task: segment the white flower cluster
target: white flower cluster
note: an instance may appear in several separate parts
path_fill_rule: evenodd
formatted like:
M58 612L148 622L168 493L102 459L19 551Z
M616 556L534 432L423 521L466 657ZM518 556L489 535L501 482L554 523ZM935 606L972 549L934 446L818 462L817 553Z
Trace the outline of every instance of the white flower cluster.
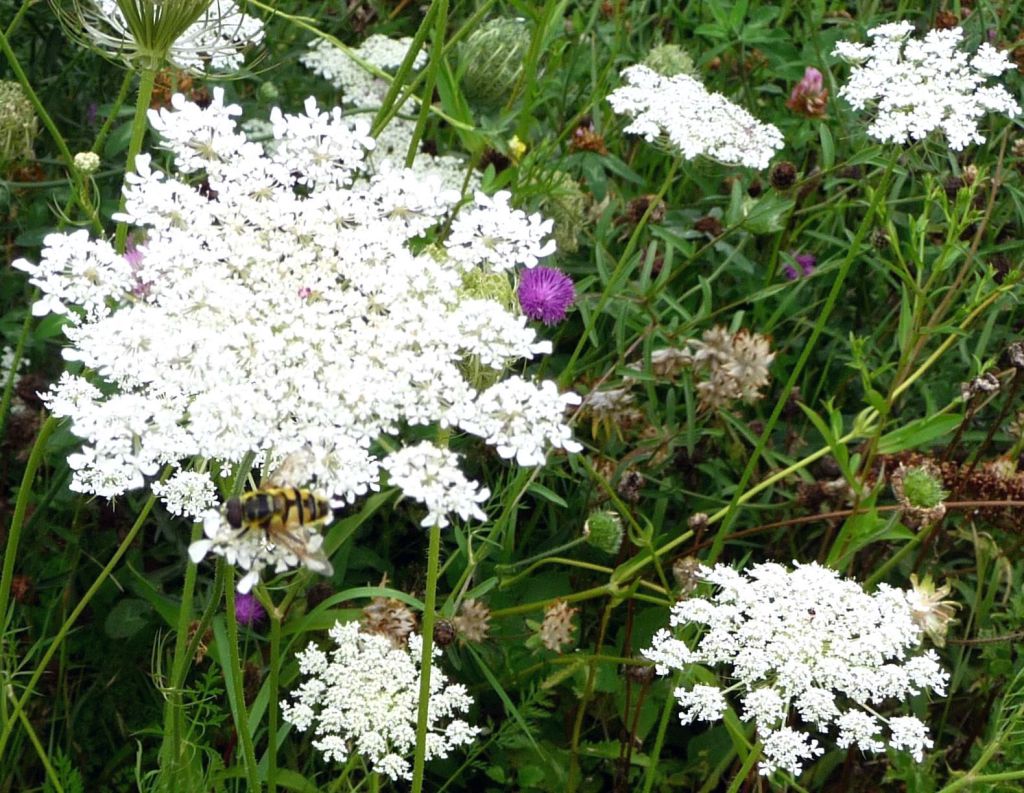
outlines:
M563 414L577 396L558 394L553 384L498 379L509 363L551 350L517 313L466 288L467 280L495 267L489 243L462 232L455 243L410 249L410 242L430 232L459 199L436 179L394 168L368 173L363 155L370 144L365 123L319 111L311 99L300 116L274 112L272 154L235 127L240 107L226 104L219 88L205 109L174 96L171 110L150 113L150 121L173 156L177 172L161 173L144 154L126 179L124 220L137 227L132 263L84 231L47 235L40 264L15 262L44 293L33 311L67 316L65 358L79 362L107 383L102 389L66 373L46 397L49 406L86 444L71 460L74 490L110 497L141 486L164 465L186 470L197 457L234 465L251 453L267 468L304 449L312 456L306 472L329 496L350 502L378 486L382 459L374 441L387 435L395 481L428 506L431 520L444 521L448 511L479 518L486 491L456 474L454 457L445 453L437 468L425 457L415 464L401 447L401 429L413 425L462 428L525 464L542 463L544 443L575 451ZM214 486L207 473L176 474L160 489L169 507L195 516ZM488 205L509 249L550 250L507 204ZM248 546L233 553L242 566L281 563ZM468 380L466 361L472 358L494 385L481 393ZM224 543L214 543L213 551L228 556ZM258 542L260 532L249 532L244 542Z
M978 129L978 122L988 112L1001 112L1012 118L1020 113L1020 107L1010 93L1000 85L987 85L991 79L1014 67L1007 55L984 42L973 56L960 50L963 37L963 29L931 30L921 39L907 39L914 30L912 23L903 21L871 28L867 33L874 40L871 45L843 41L837 44L833 53L857 64L839 93L856 109L875 107L875 119L867 130L871 136L883 142L903 143L922 139L935 129L942 129L951 148L959 151L972 142L983 143L985 139Z
M309 51L299 57L300 62L316 74L326 79L337 89L343 91L343 101L348 106L356 108L378 107L388 88L387 82L373 74L357 62L356 58L383 71L393 71L401 65L413 41L410 37L393 39L381 34L373 34L365 39L359 47L351 49L354 58L328 41L320 39L311 42ZM427 54L422 49L416 56L413 67L418 70L426 64Z
M529 215L510 206L511 192L499 191L490 196L478 191L475 195L475 206L460 213L452 225L447 247L452 258L470 267L483 261L490 269L500 271L520 265L530 268L537 266L539 259L549 255L557 249L554 239L546 239L553 229L553 220L543 218L539 212Z
M415 749L422 639L417 633L410 636L408 648L396 648L386 636L361 632L358 622L336 623L329 633L336 646L329 654L311 644L297 655L301 674L306 678L295 693L295 702L281 701L282 717L302 731L313 727L317 737L312 744L330 761L344 762L353 751L371 763L374 770L394 780L411 779L409 757ZM448 683L446 676L433 663L431 667L425 755L427 760L447 757L453 749L470 744L480 730L459 717L474 703L463 685ZM442 651L434 646L432 656L439 657Z
M884 726L888 725L890 747L907 750L920 762L924 750L933 746L925 724L915 717L884 718L875 711L887 700L904 700L926 689L942 695L949 675L941 669L935 651L909 656L921 637L910 607L912 594L883 584L872 594L865 593L859 584L817 564L798 565L793 571L771 562L740 573L724 565L701 569L701 575L719 588L710 599L694 598L676 603L669 618L672 626L695 624L708 626L694 650L663 628L643 655L655 662L660 675L694 664L725 667L722 676L732 682L728 690L705 684L676 689L683 725L696 720L716 721L728 707L726 694L738 689L743 720L754 721L764 748L759 772L766 775L780 769L799 775L804 763L824 752L812 732L826 737L831 725L838 731L834 742L840 749L855 745L864 752L879 752L885 749Z
M243 64L245 48L261 43L264 36L263 22L257 18L241 13L235 0L212 0L201 16L174 42L168 56L175 66L185 70L223 72L236 70ZM85 31L98 46L115 56L130 53L134 46L132 33L116 0L84 0L81 6L81 22Z
M783 135L774 125L760 122L748 112L719 93L710 92L698 81L686 73L667 77L645 66L637 65L623 69L622 76L627 84L613 91L607 98L614 111L633 119L625 131L643 136L648 141L665 138L688 160L703 155L723 163L761 169L767 167L774 153L783 147Z
M370 71L363 64L391 73L401 65L413 41L408 37L393 39L381 34L372 34L349 54L326 40L318 39L310 44L310 50L299 58L301 63L342 91L342 99L347 111L376 111L382 104L389 87L388 82ZM378 166L388 163L398 166L404 163L415 126L415 121L396 115L376 138L374 152L370 159ZM446 187L460 190L465 180L466 162L461 158L448 155L430 155L420 152L412 168L430 175L440 176ZM416 55L413 66L416 70L423 67L427 60L427 53L422 50ZM409 98L407 108L414 111L418 105L416 98Z

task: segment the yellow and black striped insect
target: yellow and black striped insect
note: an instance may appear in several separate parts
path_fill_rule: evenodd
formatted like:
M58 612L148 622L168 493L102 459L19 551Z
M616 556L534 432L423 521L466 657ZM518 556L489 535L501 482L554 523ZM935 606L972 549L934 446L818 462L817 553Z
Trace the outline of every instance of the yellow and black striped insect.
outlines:
M333 568L318 541L311 543L310 538L317 536L316 528L333 515L330 503L323 493L282 483L287 465L287 461L269 477L266 485L227 500L222 507L223 517L230 526L237 530L262 532L268 544L280 546L293 554L309 569L324 575L332 575Z

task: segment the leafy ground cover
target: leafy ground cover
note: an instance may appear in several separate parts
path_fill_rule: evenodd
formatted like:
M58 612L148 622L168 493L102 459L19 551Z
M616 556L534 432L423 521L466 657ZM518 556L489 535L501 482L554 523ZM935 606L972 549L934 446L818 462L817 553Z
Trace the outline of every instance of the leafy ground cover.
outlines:
M469 2L232 3L227 0L31 0L0 3L0 193L7 258L0 276L1 374L0 791L669 791L1017 791L1024 773L1020 531L1024 492L1020 278L1024 137L1019 136L1019 3Z

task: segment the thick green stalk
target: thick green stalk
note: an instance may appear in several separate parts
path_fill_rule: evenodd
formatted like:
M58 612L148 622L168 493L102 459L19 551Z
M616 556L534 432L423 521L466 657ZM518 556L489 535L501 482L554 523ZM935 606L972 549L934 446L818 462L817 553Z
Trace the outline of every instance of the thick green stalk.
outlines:
M194 589L197 576L197 565L189 559L186 566L184 582L176 630L175 645L170 681L167 687L167 696L164 720L164 740L160 753L160 764L162 769L166 771L166 778L173 779L177 777L179 764L182 758L182 742L184 730L183 686L189 665L190 657L188 650L188 628L192 617ZM202 524L195 524L192 529L191 542L195 542L202 537Z
M448 16L448 0L438 0L435 4L437 7L434 33L421 104L415 127L409 143L405 163L406 167L411 168L418 152L419 143L422 138L429 117L436 80L437 71L442 68L443 60L443 48L447 26ZM399 85L399 81L395 79L393 86Z
M282 615L275 606L267 611L270 619L270 653L269 662L267 742L267 781L268 793L275 793L277 785L276 779L277 769L277 746L279 677L281 658L281 631Z
M430 674L432 662L433 633L440 551L440 527L436 524L430 528L429 537L427 578L422 623L422 639L421 672L417 726L417 736L414 761L412 793L422 793L423 788L430 685Z
M156 70L151 68L145 68L140 73L140 80L132 129L125 167L126 174L135 170L135 160L141 149L144 136L148 126L147 116L155 82ZM117 226L115 240L115 249L120 253L124 252L128 229L126 221L120 221ZM123 211L125 207L125 198L122 192L118 210Z
M96 579L82 597L70 615L65 621L26 684L24 692L15 705L9 719L3 726L0 736L0 761L2 758L18 714L22 712L28 700L53 657L91 600L110 576L116 566L135 540L155 502L156 497L151 495L144 505L131 529L120 544L109 562L100 572Z
M225 618L228 636L228 661L234 673L232 677L233 693L236 705L234 713L236 730L241 748L249 792L258 793L261 789L258 774L258 769L244 696L244 669L241 664L239 652L238 627L235 611L234 568L228 565L222 558L217 563L226 567L225 582Z
M658 765L657 760L660 756L667 731L676 702L674 696L668 696L664 704L659 722L654 744L651 751L642 793L651 793L657 774ZM673 690L677 687L681 676L678 671L673 675L671 689Z
M3 560L2 574L0 574L0 626L7 625L7 612L13 580L14 567L22 530L36 472L42 460L47 440L58 424L58 420L51 416L46 419L39 431L29 456L18 492L15 508L8 534Z

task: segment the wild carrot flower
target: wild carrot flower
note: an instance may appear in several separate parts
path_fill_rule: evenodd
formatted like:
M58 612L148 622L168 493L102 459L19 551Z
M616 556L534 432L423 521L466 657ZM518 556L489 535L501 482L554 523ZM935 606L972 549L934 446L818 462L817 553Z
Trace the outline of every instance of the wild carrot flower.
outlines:
M626 84L612 92L607 98L615 113L629 116L632 120L625 131L643 136L648 142L664 138L687 160L703 155L728 165L741 165L758 169L767 167L773 155L783 144L782 134L774 125L760 122L749 113L720 94L710 92L697 80L685 73L666 77L645 66L639 65L626 68L621 74Z
M326 761L346 762L351 752L362 756L374 770L394 780L412 778L409 759L415 747L420 680L422 637L412 633L408 647L395 648L387 637L361 632L358 622L338 623L328 632L335 647L327 653L312 644L296 655L303 680L291 701L281 701L282 717L300 730L314 730L313 746L322 752ZM440 669L430 666L430 693L427 721L426 759L447 757L453 749L470 744L480 731L461 718L474 702L462 685L450 683ZM436 646L431 653L436 659L442 652Z
M1020 106L1003 86L989 84L991 79L1014 67L1007 55L984 42L972 56L961 50L963 30L957 27L947 30L931 30L921 39L909 38L914 29L911 23L904 21L871 28L867 33L874 41L869 45L844 41L837 44L834 53L856 64L840 93L855 109L874 108L874 120L868 128L868 134L879 141L901 143L919 140L938 128L946 135L950 148L960 151L971 142L984 143L985 137L978 131L978 123L987 112L1002 113L1012 118L1020 113Z
M538 267L532 269L526 269L521 273L518 294L520 305L525 315L531 319L541 321L547 325L554 325L565 319L567 310L576 297L572 279L556 268Z
M924 690L943 694L948 678L933 650L912 656L922 634L913 617L914 594L882 584L873 594L865 593L860 585L814 563L790 569L769 562L740 573L724 565L701 569L704 579L717 586L714 595L679 601L671 610L670 624L706 626L693 647L662 629L643 655L655 662L659 675L695 664L718 667L728 686L701 684L676 689L682 723L719 720L725 712L731 691L739 702L741 719L754 722L764 749L759 771L766 776L779 769L798 775L806 762L824 753L817 737L827 739L833 727L838 748L856 745L863 752L881 752L886 746L884 731L889 728L888 745L909 751L919 762L932 743L925 724L915 717L884 717L878 712L888 700L903 701Z
M829 93L827 89L823 87L823 75L819 70L809 65L805 70L804 76L794 87L786 104L789 109L799 114L812 118L820 118L824 116L826 111Z
M544 463L549 445L576 451L563 411L580 398L520 377L500 379L511 364L551 351L520 315L499 299L468 296L461 286L475 274L510 278L509 269L552 252L549 221L511 209L506 196L482 196L457 213L449 239L424 248L411 242L430 233L460 199L437 178L395 168L370 170L365 155L372 143L365 123L320 110L311 98L300 115L273 112L271 146L252 141L235 125L242 108L224 103L223 91L217 88L205 109L174 96L171 109L150 113L150 120L174 164L168 172L156 169L149 155L140 155L126 183L124 220L136 227L139 261L129 261L104 240L92 240L85 230L46 236L40 263L15 262L43 292L33 311L67 316L65 358L80 362L106 384L100 390L81 375L65 374L45 398L53 414L69 419L84 448L69 457L74 490L110 497L143 485L165 465L172 466L170 483L198 459L217 460L222 474L254 455L256 466L270 470L299 450L309 451L302 486L312 481L332 499L348 503L379 487L383 475L426 508L427 525L446 524L451 513L479 520L488 491L462 473L457 454L406 435L406 427L454 427L481 437L504 457L528 466ZM202 514L206 537L189 548L194 561L216 552L247 571L238 584L251 586L266 566L281 572L298 564L296 555L254 533L229 528L217 508ZM479 391L465 369L469 359L490 372ZM195 493L216 491L210 473L194 473L206 486L189 483ZM317 551L323 537L313 529L301 539Z

